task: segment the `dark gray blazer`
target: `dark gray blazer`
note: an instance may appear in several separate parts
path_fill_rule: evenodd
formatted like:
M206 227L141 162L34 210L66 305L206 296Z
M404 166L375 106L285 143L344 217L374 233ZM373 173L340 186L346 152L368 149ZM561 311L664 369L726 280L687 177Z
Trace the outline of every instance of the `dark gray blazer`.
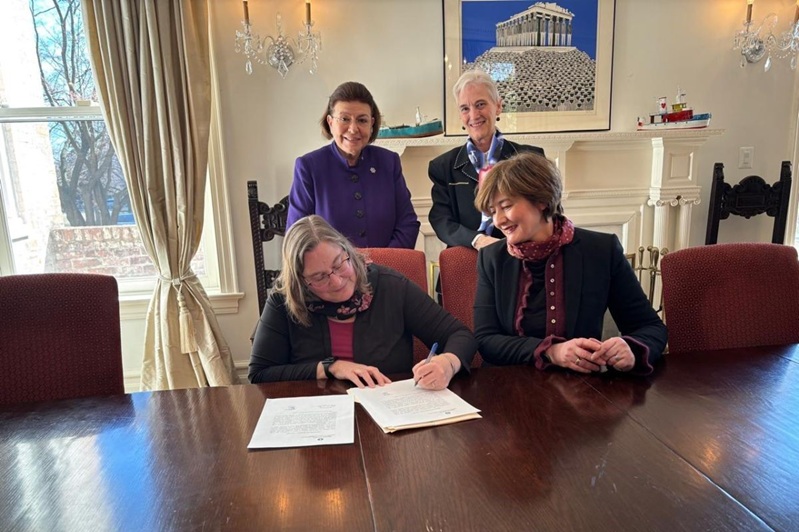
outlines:
M573 241L560 250L563 254L567 339L580 337L601 339L605 310L609 309L623 337L630 338L648 347L648 357L644 358L645 349L633 342L628 342L636 358L635 373L650 373L652 364L661 356L667 340L667 330L645 296L616 236L577 228ZM474 313L475 334L479 351L485 360L494 364L534 364L534 352L543 339L516 335L514 326L519 280L522 262L508 254L506 242L503 240L480 250L478 257L478 282Z
M433 184L431 193L433 204L429 213L429 221L440 240L450 246L471 246L481 222L481 214L474 205L475 193L478 180L478 175L468 158L466 144L447 152L432 160L429 164L428 174ZM544 156L544 150L540 147L516 144L505 138L499 160L505 160L520 152L533 152ZM501 239L502 233L496 229L492 235Z

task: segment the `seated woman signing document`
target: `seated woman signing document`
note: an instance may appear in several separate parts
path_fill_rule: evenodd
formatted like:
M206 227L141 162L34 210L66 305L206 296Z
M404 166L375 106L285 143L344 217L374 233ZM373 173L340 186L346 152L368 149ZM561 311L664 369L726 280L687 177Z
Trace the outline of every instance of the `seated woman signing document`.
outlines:
M286 234L283 245L282 269L265 307L256 330L249 367L249 380L254 383L267 381L334 378L351 381L359 387L380 385L390 382L386 374L412 371L421 388L444 389L456 373L468 370L477 347L471 331L439 306L418 286L395 270L375 264L367 264L364 258L345 237L316 214L297 220ZM419 337L428 347L438 342L441 353L413 366L413 336Z

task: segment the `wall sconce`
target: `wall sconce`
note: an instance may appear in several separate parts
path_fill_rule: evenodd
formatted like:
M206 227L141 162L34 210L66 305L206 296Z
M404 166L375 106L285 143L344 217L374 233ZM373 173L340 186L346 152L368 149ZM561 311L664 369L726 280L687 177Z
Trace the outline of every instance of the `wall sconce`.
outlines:
M743 28L735 36L733 50L739 50L742 56L740 65L743 69L747 63L755 63L759 61L765 56L764 71L769 71L772 65L772 56L782 59L790 57L790 66L794 71L797 66L797 55L799 55L799 0L796 0L796 5L793 23L783 32L775 35L774 31L779 20L775 13L768 14L758 26L752 22L752 16L754 0L747 0L747 6L746 19L743 24Z
M276 15L277 36L268 35L262 39L258 34L253 32L249 17L248 0L243 0L244 19L242 21L243 30L236 30L235 47L235 52L244 54L246 59L245 68L247 74L252 74L252 62L270 66L276 69L284 79L292 65L301 63L308 59L310 63L309 71L312 75L317 71L318 63L318 56L322 46L320 33L312 30L314 23L311 18L311 0L305 0L305 19L303 23L304 29L299 32L296 39L291 40L283 34L281 14Z

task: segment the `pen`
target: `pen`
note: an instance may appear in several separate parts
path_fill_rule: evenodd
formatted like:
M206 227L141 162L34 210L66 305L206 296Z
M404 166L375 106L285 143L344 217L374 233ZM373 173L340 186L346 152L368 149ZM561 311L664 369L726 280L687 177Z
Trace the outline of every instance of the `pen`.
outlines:
M429 363L434 355L438 347L438 343L434 342L426 359L425 360L425 364ZM418 380L414 380L414 386L418 385Z

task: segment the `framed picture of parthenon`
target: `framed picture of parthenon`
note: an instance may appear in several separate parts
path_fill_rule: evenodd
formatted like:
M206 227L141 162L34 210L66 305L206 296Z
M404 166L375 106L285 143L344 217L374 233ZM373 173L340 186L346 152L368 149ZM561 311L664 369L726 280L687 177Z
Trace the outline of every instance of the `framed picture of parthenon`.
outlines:
M444 30L445 134L450 135L463 135L457 105L452 95L452 88L460 75L466 70L478 68L487 71L497 83L504 104L499 129L504 133L523 133L610 130L610 114L615 0L558 0L551 2L537 2L533 0L443 0Z

